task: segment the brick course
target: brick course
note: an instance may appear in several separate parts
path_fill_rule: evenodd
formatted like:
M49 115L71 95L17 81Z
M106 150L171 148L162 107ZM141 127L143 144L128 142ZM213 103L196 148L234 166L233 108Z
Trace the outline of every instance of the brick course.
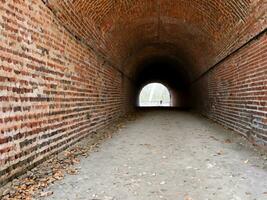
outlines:
M192 96L198 96L198 101L194 102L200 112L211 119L245 136L253 142L266 148L267 146L267 59L267 34L266 31L216 66L192 85Z
M103 0L77 0L73 1L53 0L0 0L0 184L6 182L16 175L39 163L50 155L63 149L89 134L108 125L120 116L132 109L135 103L136 83L142 69L141 63L149 59L160 57L167 57L177 60L177 77L171 72L169 79L187 79L184 83L193 83L191 87L192 99L197 101L192 103L201 113L223 125L244 135L258 144L266 146L267 140L267 90L266 86L267 66L266 30L267 26L267 4L262 0L231 0L227 1L217 0Z
M0 127L0 182L3 182L14 175L62 148L105 126L117 118L126 111L124 97L125 85L129 84L129 80L120 72L113 67L86 46L80 42L59 25L51 11L40 1L6 1L0 0Z
M120 0L116 1L108 0L95 1L91 0L80 0L70 1L48 0L47 5L57 17L64 27L102 55L123 68L129 68L125 64L129 59L148 47L156 47L160 50L164 47L165 53L179 58L189 70L193 80L244 43L255 36L259 32L267 28L267 6L264 0L229 0L225 1L221 0Z

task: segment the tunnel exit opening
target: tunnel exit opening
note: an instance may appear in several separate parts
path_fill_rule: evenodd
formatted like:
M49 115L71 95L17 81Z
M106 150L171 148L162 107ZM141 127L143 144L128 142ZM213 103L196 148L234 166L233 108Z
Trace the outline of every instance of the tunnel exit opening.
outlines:
M164 85L160 83L154 82L155 83L150 83L144 86L141 90L139 94L139 104L138 102L139 107L170 107L172 106L171 99L171 94L168 88Z

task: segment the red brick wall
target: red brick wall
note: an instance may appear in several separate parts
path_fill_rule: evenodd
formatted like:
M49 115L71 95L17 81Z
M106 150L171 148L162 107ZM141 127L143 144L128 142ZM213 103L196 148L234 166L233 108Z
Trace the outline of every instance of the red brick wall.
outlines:
M266 31L263 33L209 71L193 85L192 90L193 91L192 96L198 97L195 103L197 107L204 115L229 128L247 137L254 142L267 147L267 59L267 34Z
M189 71L194 81L196 78L248 40L254 37L255 33L261 31L267 27L267 15L266 11L267 7L266 0L115 0L77 0L73 1L69 0L43 0L54 13L58 19L65 27L91 47L102 53L103 56L108 58L119 65L130 74L135 71L135 67L132 68L127 64L131 59L136 60L138 57L149 58L153 50L156 55L177 57Z
M125 92L131 82L106 61L100 58L92 51L73 37L60 26L52 13L41 1L0 0L0 184L46 157L98 129L104 127L126 111Z
M49 155L62 149L90 133L107 125L131 108L134 103L134 86L124 73L133 78L136 67L129 67L128 58L136 60L138 56L146 58L146 47L152 46L156 54L178 56L185 63L193 64L189 71L195 79L216 62L233 51L241 44L255 35L253 34L266 28L266 6L260 1L207 1L176 1L145 1L141 0L131 1L47 1L47 6L40 0L0 0L0 184L29 167L33 166ZM266 144L267 105L266 72L266 33L257 38L210 70L193 85L192 89L197 97L196 107L205 115L261 144ZM148 47L148 57L152 55Z

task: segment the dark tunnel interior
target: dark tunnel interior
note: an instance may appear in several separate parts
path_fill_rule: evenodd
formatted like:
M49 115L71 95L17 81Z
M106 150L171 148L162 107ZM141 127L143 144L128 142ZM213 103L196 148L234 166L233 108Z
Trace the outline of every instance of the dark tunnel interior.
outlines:
M189 100L190 94L190 79L185 67L178 59L167 56L158 56L156 57L151 57L140 62L135 73L135 80L134 78L136 88L135 91L135 105L138 106L138 100L139 94L142 88L147 84L155 82L160 83L167 87L171 95L171 102L172 107L183 108L189 108L190 106Z

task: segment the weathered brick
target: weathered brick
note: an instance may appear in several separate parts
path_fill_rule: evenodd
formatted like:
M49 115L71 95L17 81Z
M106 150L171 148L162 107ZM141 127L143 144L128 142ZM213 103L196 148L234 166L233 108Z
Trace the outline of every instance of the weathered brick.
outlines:
M267 34L263 33L259 38L255 39L239 50L208 72L193 85L192 95L200 97L201 101L195 101L194 103L197 107L204 115L229 128L236 131L258 144L267 147L267 98L267 64L266 60L267 56L267 46L266 42Z
M1 155L0 182L2 183L52 153L63 148L96 130L106 126L125 112L123 93L121 73L107 63L102 64L104 60L62 28L51 12L40 0L35 1L0 1L0 90L0 151ZM88 113L95 118L89 117ZM111 118L106 118L107 114Z
M266 90L267 60L267 40L266 33L261 34L267 27L267 6L263 1L237 0L224 1L220 0L112 0L92 1L86 0L66 1L56 0L52 1L40 0L23 1L19 0L0 0L0 165L0 184L52 154L59 151L89 134L107 125L134 106L135 84L139 62L154 56L162 57L167 56L176 58L189 75L188 83L193 83L191 87L195 106L205 115L261 144L266 145L267 140L266 131L267 103Z

